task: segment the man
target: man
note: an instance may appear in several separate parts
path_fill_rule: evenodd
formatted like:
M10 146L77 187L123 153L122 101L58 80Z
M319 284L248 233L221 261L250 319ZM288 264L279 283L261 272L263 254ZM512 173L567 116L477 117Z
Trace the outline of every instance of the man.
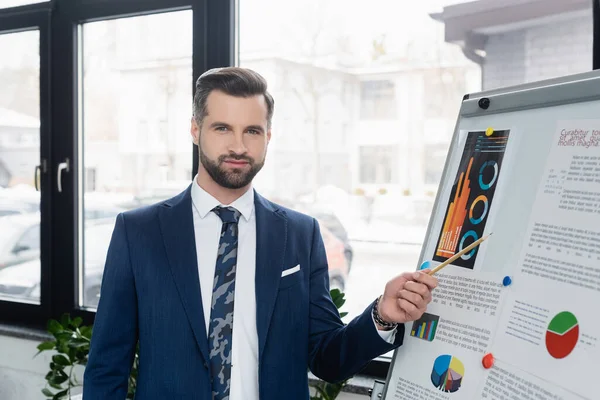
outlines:
M324 246L316 220L268 201L252 189L252 181L263 165L270 139L274 102L262 77L253 71L239 68L224 68L209 71L197 80L191 134L200 154L199 172L191 185L180 195L156 205L124 213L118 216L107 258L88 362L84 378L84 400L124 399L136 344L139 340L139 365L136 398L146 400L200 399L269 400L308 398L307 366L317 376L328 381L341 381L360 371L368 361L401 345L404 334L404 323L418 319L425 310L437 282L435 278L419 272L403 274L388 282L382 295L345 327L329 295L328 268Z

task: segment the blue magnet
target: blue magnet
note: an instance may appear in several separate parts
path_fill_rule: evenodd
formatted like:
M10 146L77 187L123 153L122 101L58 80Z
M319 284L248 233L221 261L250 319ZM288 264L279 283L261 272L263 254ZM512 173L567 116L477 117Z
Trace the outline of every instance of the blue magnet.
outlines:
M507 277L504 277L503 282L502 282L504 286L508 286L511 285L512 281L512 280L509 276L505 276Z
M419 268L419 270L422 270L427 269L431 267L431 262L429 261L424 261Z

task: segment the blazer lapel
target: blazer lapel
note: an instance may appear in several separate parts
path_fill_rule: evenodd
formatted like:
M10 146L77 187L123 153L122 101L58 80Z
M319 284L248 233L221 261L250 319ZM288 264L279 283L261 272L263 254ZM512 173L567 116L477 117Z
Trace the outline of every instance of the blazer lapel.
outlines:
M209 361L209 353L199 280L197 256L193 220L191 196L191 185L187 190L176 197L164 203L159 210L159 219L165 247L172 274L191 327L200 350L205 360Z
M255 278L257 331L259 342L259 359L261 361L268 334L271 319L275 304L282 272L285 252L287 233L287 219L283 211L275 208L272 204L255 192L256 234L256 273Z

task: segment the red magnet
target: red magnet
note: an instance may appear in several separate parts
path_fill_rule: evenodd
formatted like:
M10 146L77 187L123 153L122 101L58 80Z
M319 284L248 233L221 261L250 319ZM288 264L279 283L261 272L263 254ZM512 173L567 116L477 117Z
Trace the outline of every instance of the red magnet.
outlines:
M490 352L483 357L482 362L484 368L489 369L493 366L494 362L494 358L492 354Z

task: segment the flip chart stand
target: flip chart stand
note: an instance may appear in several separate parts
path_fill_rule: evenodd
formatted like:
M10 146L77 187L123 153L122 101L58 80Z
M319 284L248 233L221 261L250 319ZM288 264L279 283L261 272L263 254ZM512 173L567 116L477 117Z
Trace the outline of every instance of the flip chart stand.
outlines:
M369 389L370 400L379 400L383 397L383 393L385 386L386 381L376 380L375 379L372 389Z

